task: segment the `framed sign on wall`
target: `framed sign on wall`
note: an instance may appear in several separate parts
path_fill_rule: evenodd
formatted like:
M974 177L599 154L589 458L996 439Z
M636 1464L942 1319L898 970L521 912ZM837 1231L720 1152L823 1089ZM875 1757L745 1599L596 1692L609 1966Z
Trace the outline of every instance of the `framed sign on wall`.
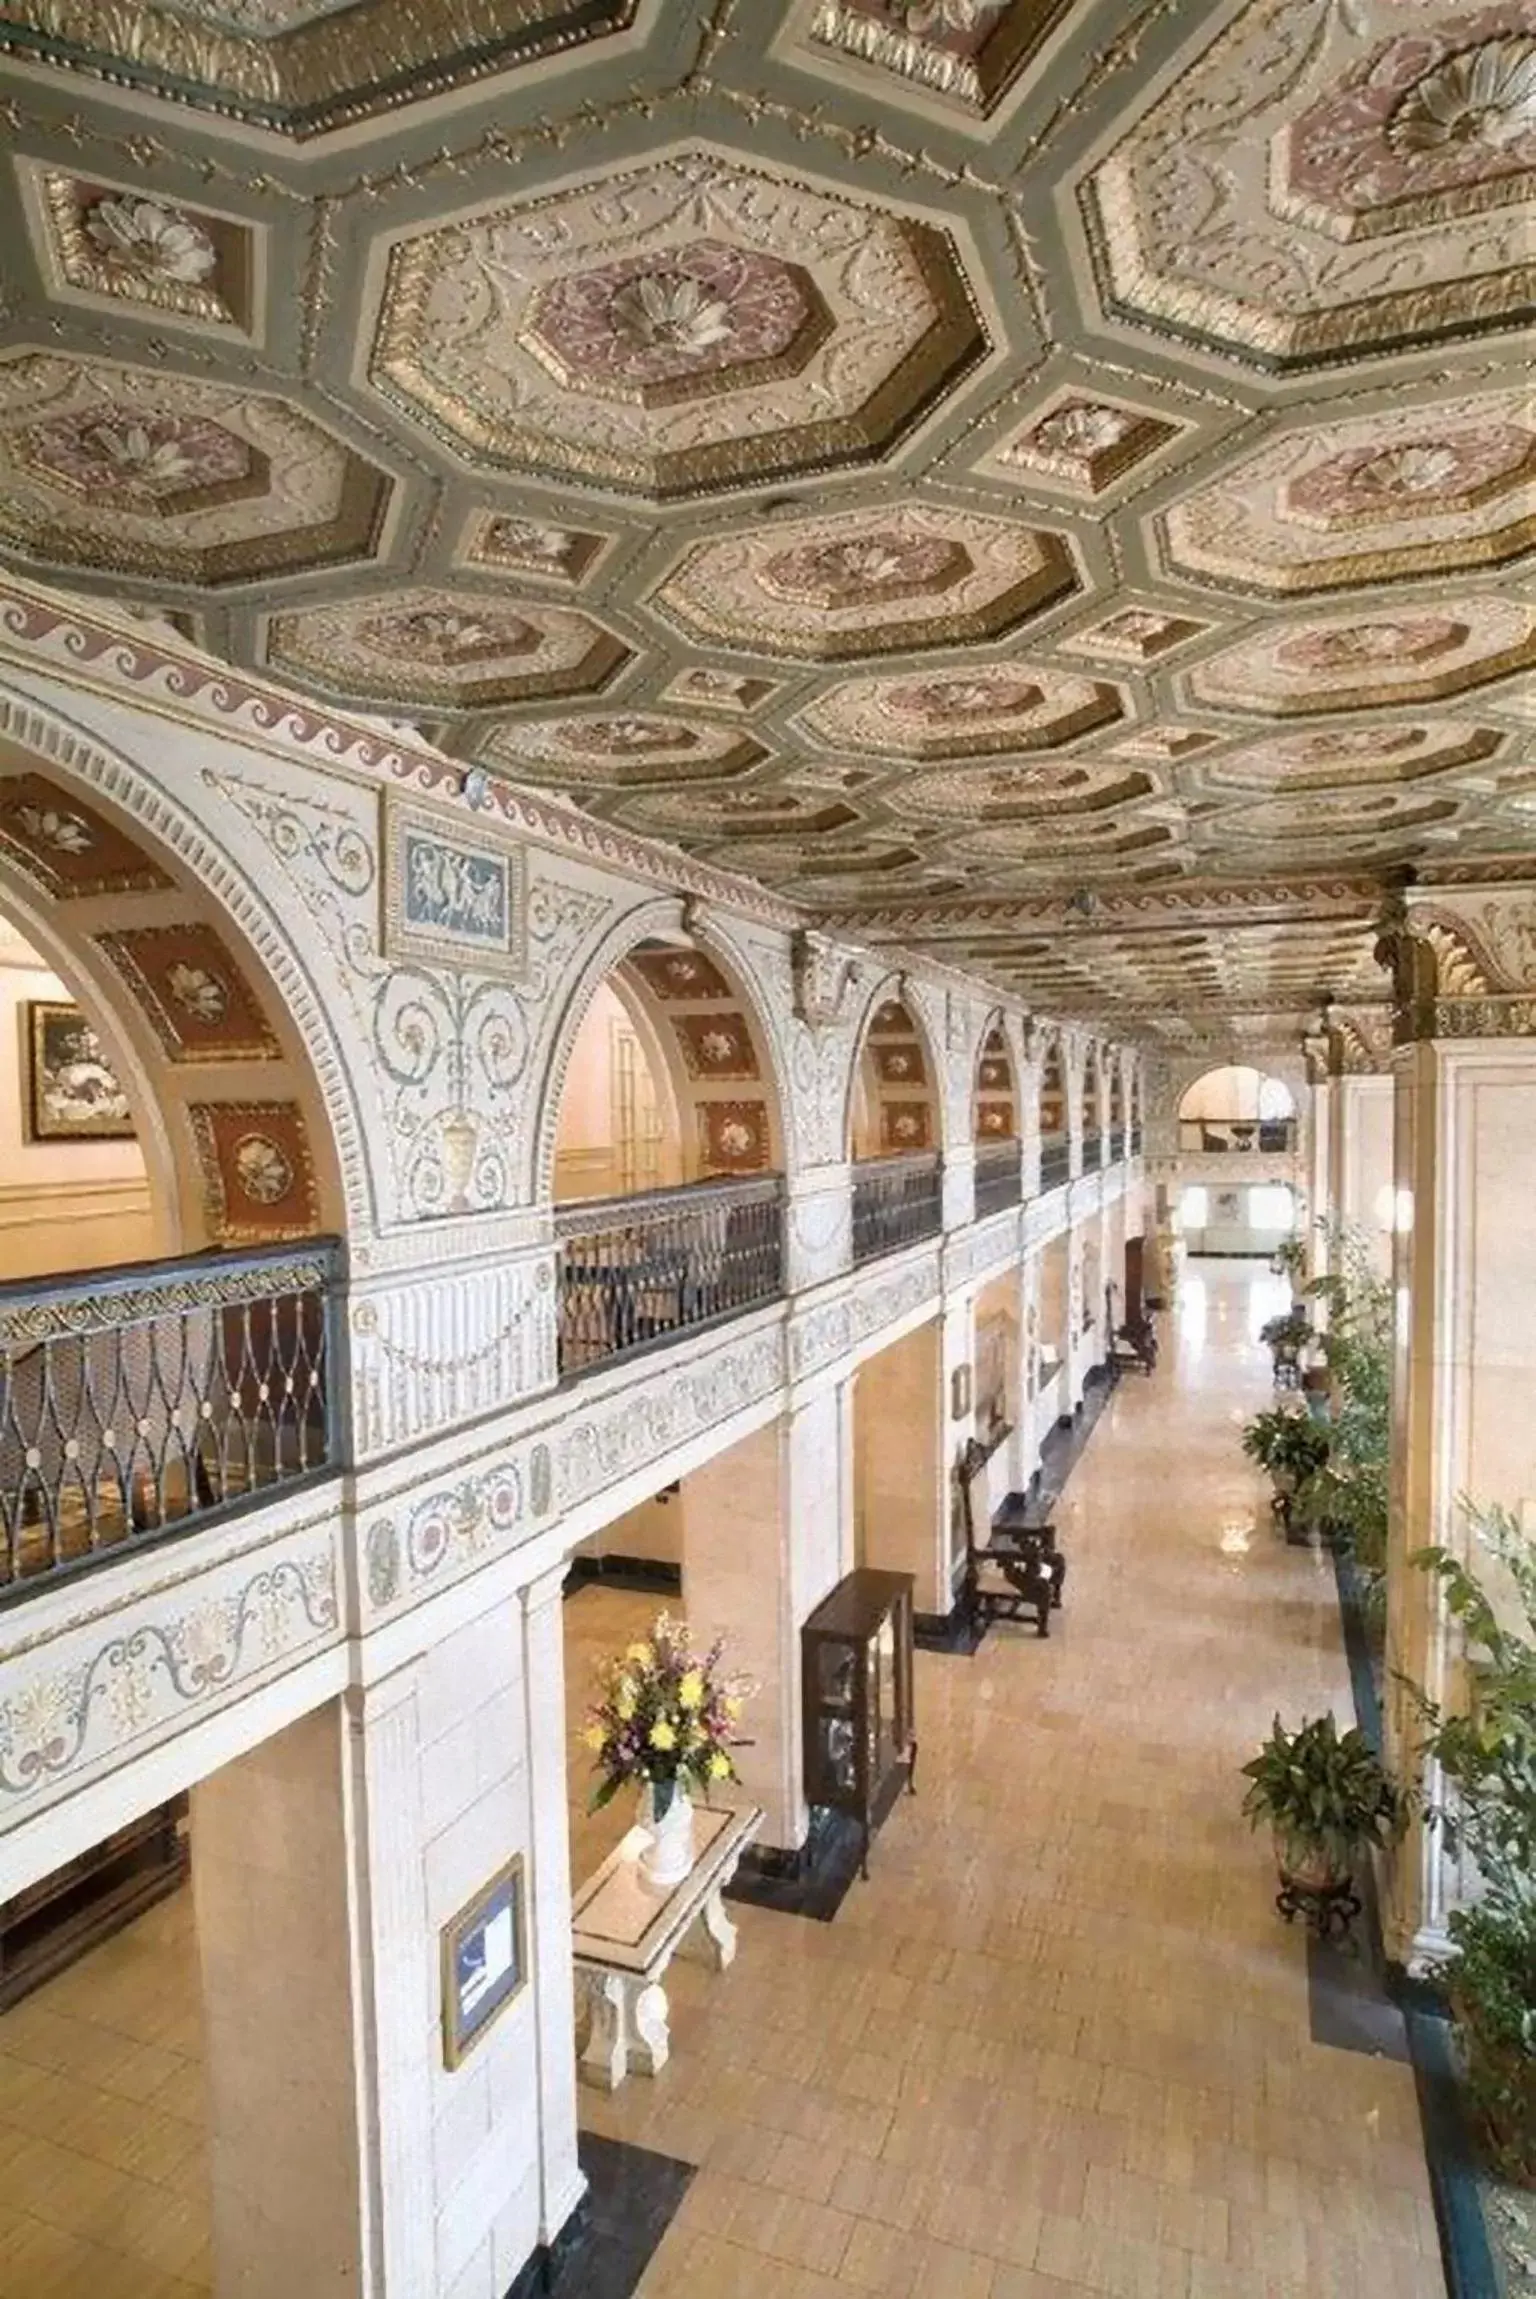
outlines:
M29 1137L33 1142L133 1139L135 1131L127 1095L112 1069L95 1030L78 1007L62 1002L28 1001L25 1010L23 1105Z
M524 1864L520 1854L509 1861L443 1928L441 1935L441 1977L444 2065L455 2069L525 1986L526 1978Z

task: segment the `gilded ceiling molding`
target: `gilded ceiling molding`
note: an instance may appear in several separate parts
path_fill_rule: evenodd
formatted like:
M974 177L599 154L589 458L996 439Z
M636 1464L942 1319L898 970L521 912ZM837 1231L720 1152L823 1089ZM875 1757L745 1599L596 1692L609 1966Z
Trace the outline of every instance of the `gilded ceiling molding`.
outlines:
M1398 1043L1471 1038L1536 1037L1536 895L1528 888L1486 886L1461 890L1408 888L1392 896L1380 914L1377 952L1392 977L1395 1033Z

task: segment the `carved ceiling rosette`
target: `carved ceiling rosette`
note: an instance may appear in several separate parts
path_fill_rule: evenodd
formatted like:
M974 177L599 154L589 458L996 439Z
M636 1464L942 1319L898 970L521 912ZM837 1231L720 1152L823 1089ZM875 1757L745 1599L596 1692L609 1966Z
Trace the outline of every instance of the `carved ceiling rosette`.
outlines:
M817 660L836 660L996 637L1024 622L1078 587L1072 552L1062 536L1018 522L914 502L816 519L781 521L724 539L695 544L651 594L653 608L687 636L708 643Z
M1186 674L1189 690L1196 700L1241 712L1292 715L1420 702L1453 695L1508 676L1536 660L1536 612L1519 600L1486 593L1444 603L1420 603L1416 596L1402 605L1323 620L1272 627L1210 657Z
M801 714L801 724L809 737L838 747L900 758L939 759L1048 748L1115 721L1124 711L1120 691L1107 683L1072 674L1011 662L922 674L854 679L829 689Z
M1137 117L1082 189L1083 210L1105 307L1271 370L1305 369L1396 346L1522 323L1532 282L1530 203L1536 152L1529 72L1534 0L1467 13L1370 0L1343 12L1320 0L1252 0Z
M693 721L661 712L636 710L511 722L490 732L481 746L483 757L517 777L586 791L730 780L760 765L769 756L764 747L737 728ZM695 802L689 801L695 822L699 819Z
M511 201L401 238L390 256L369 366L370 383L393 407L475 462L563 475L660 499L877 457L989 349L952 240L944 229L707 147L686 147L562 190Z

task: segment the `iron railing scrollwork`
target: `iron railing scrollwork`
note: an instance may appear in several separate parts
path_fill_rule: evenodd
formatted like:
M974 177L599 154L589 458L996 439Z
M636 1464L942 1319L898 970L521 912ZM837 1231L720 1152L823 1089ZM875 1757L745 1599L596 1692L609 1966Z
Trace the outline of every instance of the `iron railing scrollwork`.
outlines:
M1084 1131L1082 1142L1081 1170L1085 1173L1099 1170L1103 1162L1103 1136L1097 1131Z
M1011 1139L982 1144L977 1147L975 1171L975 1218L979 1220L1022 1202L1022 1183L1019 1142Z
M1040 1188L1043 1193L1066 1183L1070 1175L1070 1144L1065 1136L1052 1136L1042 1140L1040 1155Z
M0 1601L268 1494L340 1469L345 1455L337 1339L342 1255L338 1241L324 1239L233 1254L218 1252L0 1286Z
M855 1266L938 1234L942 1225L942 1165L938 1152L920 1152L906 1155L879 1157L856 1162L853 1168L852 1251Z
M1129 1135L1129 1153L1131 1157L1140 1156L1142 1149L1143 1137L1141 1125L1137 1124L1131 1127Z
M783 1293L784 1190L779 1176L748 1179L720 1179L628 1196L573 1202L556 1210L559 1251L559 1371L564 1379L775 1299Z
M1108 1151L1107 1161L1111 1166L1122 1162L1126 1153L1126 1136L1123 1128L1111 1128L1108 1139Z

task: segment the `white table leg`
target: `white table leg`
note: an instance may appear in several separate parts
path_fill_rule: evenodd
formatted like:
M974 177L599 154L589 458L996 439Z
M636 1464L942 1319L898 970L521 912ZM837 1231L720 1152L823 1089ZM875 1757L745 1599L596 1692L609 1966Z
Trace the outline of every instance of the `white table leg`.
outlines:
M632 1999L631 2011L635 2035L635 2058L638 2072L654 2076L667 2064L670 2054L669 2011L665 1991L658 1982L637 1990Z
M611 2093L622 2083L628 2070L629 2046L629 2020L624 1979L614 1975L588 1977L585 1982L590 2016L590 2032L578 2064L581 2081Z
M723 1971L731 1965L737 1952L738 1938L737 1928L726 1912L721 1892L717 1889L708 1896L700 1912L700 1924L708 1942L710 1959L716 1971Z

